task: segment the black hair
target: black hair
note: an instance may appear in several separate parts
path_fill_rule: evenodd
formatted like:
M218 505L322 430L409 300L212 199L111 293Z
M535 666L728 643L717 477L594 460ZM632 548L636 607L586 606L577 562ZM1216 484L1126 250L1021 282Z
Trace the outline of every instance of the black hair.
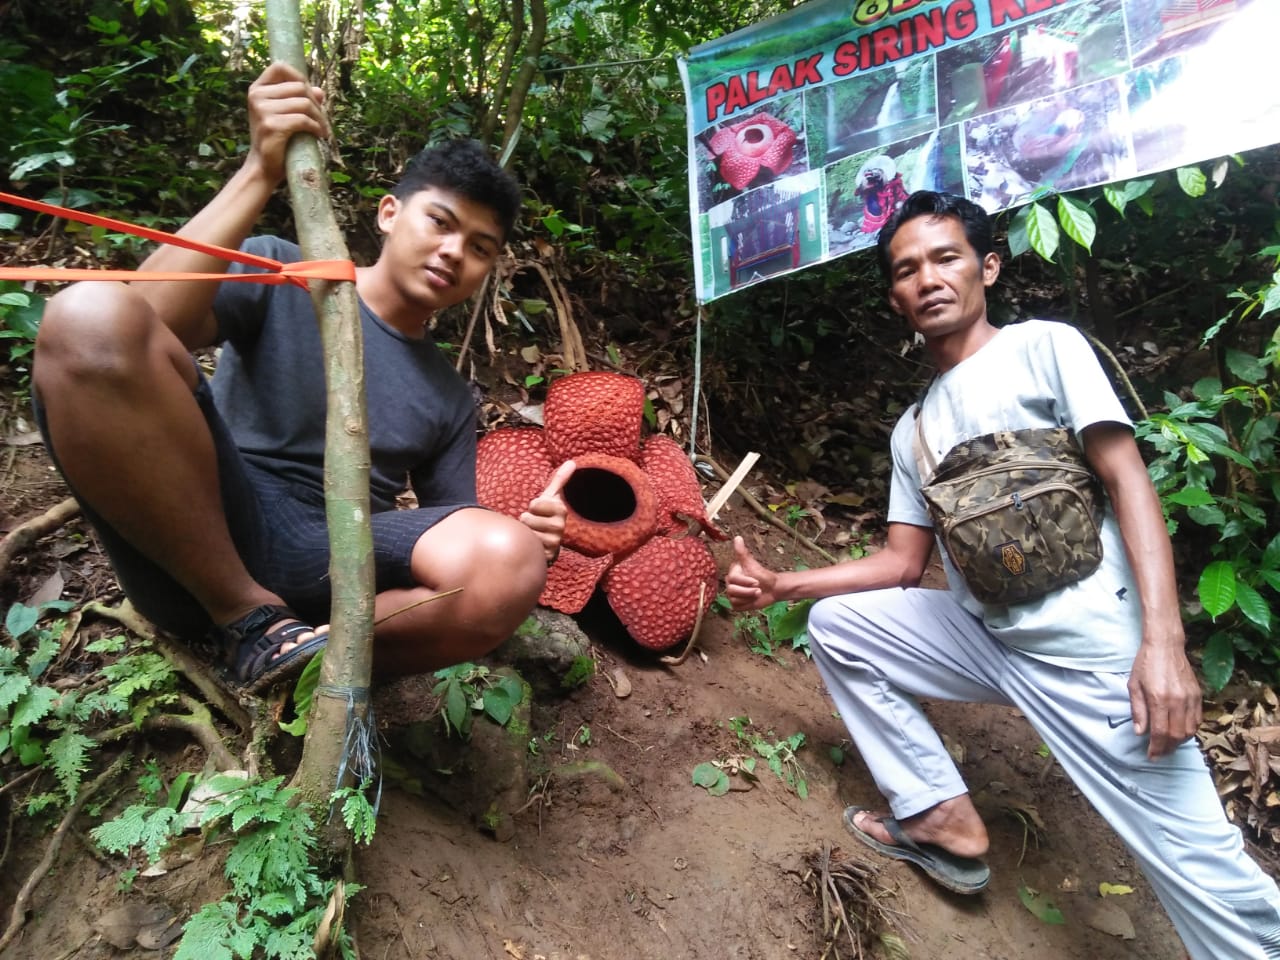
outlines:
M401 201L426 188L435 187L447 190L492 209L502 227L504 240L510 235L520 212L522 201L520 185L513 175L499 166L484 146L475 140L455 139L424 148L408 162L398 182L390 192Z
M877 252L880 269L885 279L891 279L891 265L889 259L889 247L899 227L906 222L919 216L940 217L953 217L961 223L967 241L982 261L995 248L990 216L979 204L958 195L921 190L912 193L898 210L894 212L878 234Z

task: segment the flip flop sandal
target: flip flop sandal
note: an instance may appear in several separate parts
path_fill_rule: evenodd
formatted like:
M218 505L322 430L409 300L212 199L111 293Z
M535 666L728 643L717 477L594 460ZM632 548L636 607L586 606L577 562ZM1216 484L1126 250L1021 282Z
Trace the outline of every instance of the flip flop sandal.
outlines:
M216 628L233 662L235 675L245 693L256 695L271 687L294 679L312 658L327 643L327 635L317 636L277 656L281 645L295 641L304 634L314 632L314 628L304 622L286 606L275 604L263 604L233 623ZM276 626L286 621L295 621L282 626Z
M990 878L990 868L979 859L958 856L934 844L913 841L908 837L897 820L890 816L875 818L896 842L892 844L883 843L857 827L854 822L859 813L871 811L851 805L844 811L843 822L850 833L868 847L888 857L916 864L932 879L944 888L960 894L974 894L986 887Z

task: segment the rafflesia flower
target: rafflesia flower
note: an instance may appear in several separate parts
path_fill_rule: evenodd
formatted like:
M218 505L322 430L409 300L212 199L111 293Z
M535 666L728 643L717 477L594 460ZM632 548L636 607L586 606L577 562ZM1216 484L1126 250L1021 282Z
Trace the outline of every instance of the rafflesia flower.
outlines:
M719 170L722 178L737 190L743 190L754 180L763 165L776 175L783 173L792 164L793 148L798 136L788 125L763 110L735 124L721 127L710 140L709 146L713 154L719 157Z
M679 446L667 436L656 435L641 441L645 389L638 379L607 371L573 374L553 382L544 407L544 428L506 428L492 431L479 441L477 456L477 490L480 504L517 517L543 489L558 465L572 458L577 468L562 492L568 513L562 549L550 569L539 603L567 614L579 613L599 586L630 636L646 648L662 650L689 639L699 615L713 602L717 584L716 563L700 533L726 540L706 515L696 472Z

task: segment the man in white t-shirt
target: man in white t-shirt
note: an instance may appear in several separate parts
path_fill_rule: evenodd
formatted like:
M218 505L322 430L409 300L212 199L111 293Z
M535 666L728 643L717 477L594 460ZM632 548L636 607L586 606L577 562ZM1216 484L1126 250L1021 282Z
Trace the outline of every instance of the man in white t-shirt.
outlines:
M998 329L987 318L986 292L1000 273L989 218L982 208L963 198L923 191L912 195L879 234L878 249L892 307L923 340L939 371L921 403L908 409L895 428L887 545L864 559L813 570L772 572L757 561L738 537L726 588L736 610L758 609L780 600L819 598L808 619L813 655L836 706L892 812L847 808L843 822L856 838L882 854L914 863L944 887L973 894L987 885L987 831L950 756L919 706L917 697L1006 704L1021 709L1074 782L1127 843L1195 960L1280 958L1280 892L1244 851L1241 833L1228 822L1193 736L1201 719L1201 689L1186 655L1170 545L1159 503L1122 407L1084 337L1066 324L1033 320ZM1003 606L978 602L942 550L950 590L918 588L936 541L912 447L917 411L929 447L938 460L957 442L997 431L1060 426L1072 430L1108 496L1102 530L1103 562L1092 574L1035 602Z

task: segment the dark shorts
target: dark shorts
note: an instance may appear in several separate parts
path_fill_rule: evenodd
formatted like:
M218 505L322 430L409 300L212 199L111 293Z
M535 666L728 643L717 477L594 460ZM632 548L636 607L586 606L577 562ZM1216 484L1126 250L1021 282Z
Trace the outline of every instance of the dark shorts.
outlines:
M207 380L202 379L194 395L213 436L218 466L218 477L227 523L234 544L251 576L262 586L280 595L300 616L312 623L328 622L330 602L328 533L322 492L276 476L245 461L215 405ZM126 596L143 615L160 627L179 636L198 637L207 632L212 623L202 607L186 589L122 537L77 495L83 514L95 530ZM473 504L461 504L375 513L371 518L376 587L380 590L415 587L410 564L412 549L422 534L448 515ZM58 459L49 435L45 415L33 393L33 408L50 457L57 466Z

